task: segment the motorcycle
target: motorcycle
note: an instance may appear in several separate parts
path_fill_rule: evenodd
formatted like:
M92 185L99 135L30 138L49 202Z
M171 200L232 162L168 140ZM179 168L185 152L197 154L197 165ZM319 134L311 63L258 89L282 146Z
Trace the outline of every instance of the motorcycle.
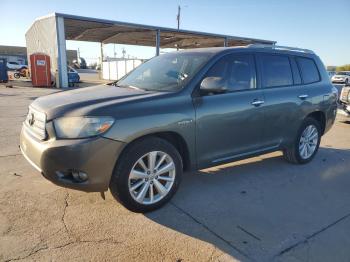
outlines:
M14 78L19 79L21 77L28 77L29 73L28 69L22 69L18 71L15 71L14 76Z

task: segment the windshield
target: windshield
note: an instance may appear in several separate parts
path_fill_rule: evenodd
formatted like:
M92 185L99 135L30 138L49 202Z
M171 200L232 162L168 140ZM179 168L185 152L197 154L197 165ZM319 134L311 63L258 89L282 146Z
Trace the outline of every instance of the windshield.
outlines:
M335 74L340 75L348 75L350 73L346 72L338 72Z
M141 89L149 91L176 91L181 89L198 71L210 58L211 54L207 53L190 52L182 53L174 52L155 57L141 65L134 70L115 84L122 87L124 86Z

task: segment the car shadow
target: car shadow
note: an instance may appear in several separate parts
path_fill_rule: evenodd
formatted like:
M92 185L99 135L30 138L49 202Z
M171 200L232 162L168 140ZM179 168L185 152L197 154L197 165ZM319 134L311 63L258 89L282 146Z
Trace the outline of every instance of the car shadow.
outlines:
M177 193L168 205L145 216L155 222L176 231L211 244L233 257L240 260L254 260L263 261L271 260L288 251L296 244L305 242L309 238L315 237L316 233L350 212L350 178L349 174L350 166L350 150L322 147L312 162L304 165L296 165L285 162L280 153L274 153L184 175L182 183Z

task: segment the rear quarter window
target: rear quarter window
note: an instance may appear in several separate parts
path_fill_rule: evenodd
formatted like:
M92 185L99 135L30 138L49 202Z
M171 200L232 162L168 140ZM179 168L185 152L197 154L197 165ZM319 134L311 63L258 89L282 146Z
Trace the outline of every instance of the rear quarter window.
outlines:
M316 64L313 59L297 57L297 59L296 57L297 63L300 69L303 81L304 84L308 84L313 83L320 81L320 77L319 72L317 68Z
M263 87L267 88L272 87L288 86L293 85L293 78L292 71L290 63L288 56L280 55L276 55L263 54L261 57L261 63L262 81Z

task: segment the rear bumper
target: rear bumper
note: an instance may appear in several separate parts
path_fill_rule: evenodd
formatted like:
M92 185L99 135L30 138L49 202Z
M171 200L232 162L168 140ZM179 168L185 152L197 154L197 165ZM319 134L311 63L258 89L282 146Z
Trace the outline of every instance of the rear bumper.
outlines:
M23 127L21 132L20 141L20 146L22 153L29 163L47 179L57 185L73 189L89 192L100 192L108 190L110 179L116 162L125 144L121 142L112 140L106 138L100 137L85 139L58 140L52 139L45 141L41 141L33 136ZM86 173L88 177L87 181L81 182L77 181L69 174L71 170L77 170Z

